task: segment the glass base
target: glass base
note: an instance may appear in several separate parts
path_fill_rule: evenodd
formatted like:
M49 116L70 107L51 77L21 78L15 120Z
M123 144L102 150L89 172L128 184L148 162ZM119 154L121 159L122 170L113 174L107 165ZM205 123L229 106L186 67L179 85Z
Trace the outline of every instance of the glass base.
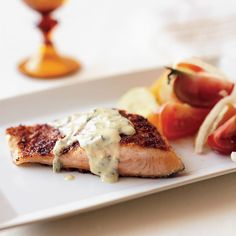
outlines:
M43 46L38 54L22 62L19 66L19 70L24 74L31 77L45 79L51 79L66 76L74 73L78 71L81 67L81 65L75 60L71 58L61 56L56 53L55 49L51 46Z

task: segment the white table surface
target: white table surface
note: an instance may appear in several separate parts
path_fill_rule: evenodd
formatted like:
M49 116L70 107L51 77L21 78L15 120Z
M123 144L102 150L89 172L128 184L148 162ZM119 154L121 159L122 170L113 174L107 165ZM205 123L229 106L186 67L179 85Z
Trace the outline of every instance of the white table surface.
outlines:
M35 51L40 41L40 34L33 26L34 22L38 19L37 15L25 7L20 0L2 1L0 9L0 99L20 94L62 85L69 81L88 79L105 75L143 69L168 63L178 58L193 55L201 56L218 55L222 60L222 65L230 76L234 76L234 69L236 46L234 42L236 37L236 7L234 1L220 0L208 2L201 0L168 0L164 1L150 0L72 0L55 14L56 18L60 20L60 26L54 31L54 38L60 51L76 57L82 61L84 68L80 73L65 80L51 81L32 80L18 73L16 65L19 60ZM36 235L90 235L215 235L236 235L236 174L229 175L167 191L139 199L83 214L69 218L29 225L0 232L0 235Z

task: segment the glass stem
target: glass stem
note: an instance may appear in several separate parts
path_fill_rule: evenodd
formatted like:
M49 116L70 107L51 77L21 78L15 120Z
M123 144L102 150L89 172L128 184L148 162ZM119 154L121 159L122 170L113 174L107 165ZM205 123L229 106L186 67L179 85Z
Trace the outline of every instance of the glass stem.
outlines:
M53 46L53 44L51 38L51 32L53 28L57 25L58 21L52 18L50 14L50 12L45 12L47 13L42 13L42 18L38 25L38 27L41 31L43 35L43 38L45 46Z

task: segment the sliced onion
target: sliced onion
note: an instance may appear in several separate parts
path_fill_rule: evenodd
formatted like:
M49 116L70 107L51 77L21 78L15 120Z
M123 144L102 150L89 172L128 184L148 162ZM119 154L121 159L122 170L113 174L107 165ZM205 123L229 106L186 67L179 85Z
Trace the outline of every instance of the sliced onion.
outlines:
M224 116L227 112L229 108L229 107L227 104L218 115L212 125L211 129L209 133L211 134L215 129L216 131L216 129L223 118Z
M203 151L204 146L209 135L209 134L213 132L217 126L215 126L214 123L217 121L217 118L220 113L230 104L232 104L236 103L236 86L234 86L234 88L231 94L232 95L227 96L222 99L215 105L202 124L198 132L195 142L195 152L198 153L202 153ZM213 128L213 124L214 125L214 130Z

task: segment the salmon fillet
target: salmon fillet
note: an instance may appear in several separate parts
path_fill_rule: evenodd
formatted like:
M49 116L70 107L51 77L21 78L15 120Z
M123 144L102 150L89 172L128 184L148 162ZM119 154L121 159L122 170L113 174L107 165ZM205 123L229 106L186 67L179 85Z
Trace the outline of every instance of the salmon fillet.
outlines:
M131 136L121 135L118 171L119 175L124 176L155 177L166 177L177 173L185 169L181 160L172 149L164 137L163 138L156 128L148 122L148 120L139 115L129 114L124 111L120 111L120 114L131 121L135 129L136 133ZM6 131L9 147L13 157L13 161L17 166L25 163L37 163L49 165L52 165L54 156L53 153L53 149L57 140L63 137L63 134L57 129L47 124L38 124L33 126L26 126L22 125L15 127L8 128ZM80 147L79 142L75 141L70 147L64 149L60 158L63 168L75 168L84 171L90 171L88 156L87 158L85 151Z

